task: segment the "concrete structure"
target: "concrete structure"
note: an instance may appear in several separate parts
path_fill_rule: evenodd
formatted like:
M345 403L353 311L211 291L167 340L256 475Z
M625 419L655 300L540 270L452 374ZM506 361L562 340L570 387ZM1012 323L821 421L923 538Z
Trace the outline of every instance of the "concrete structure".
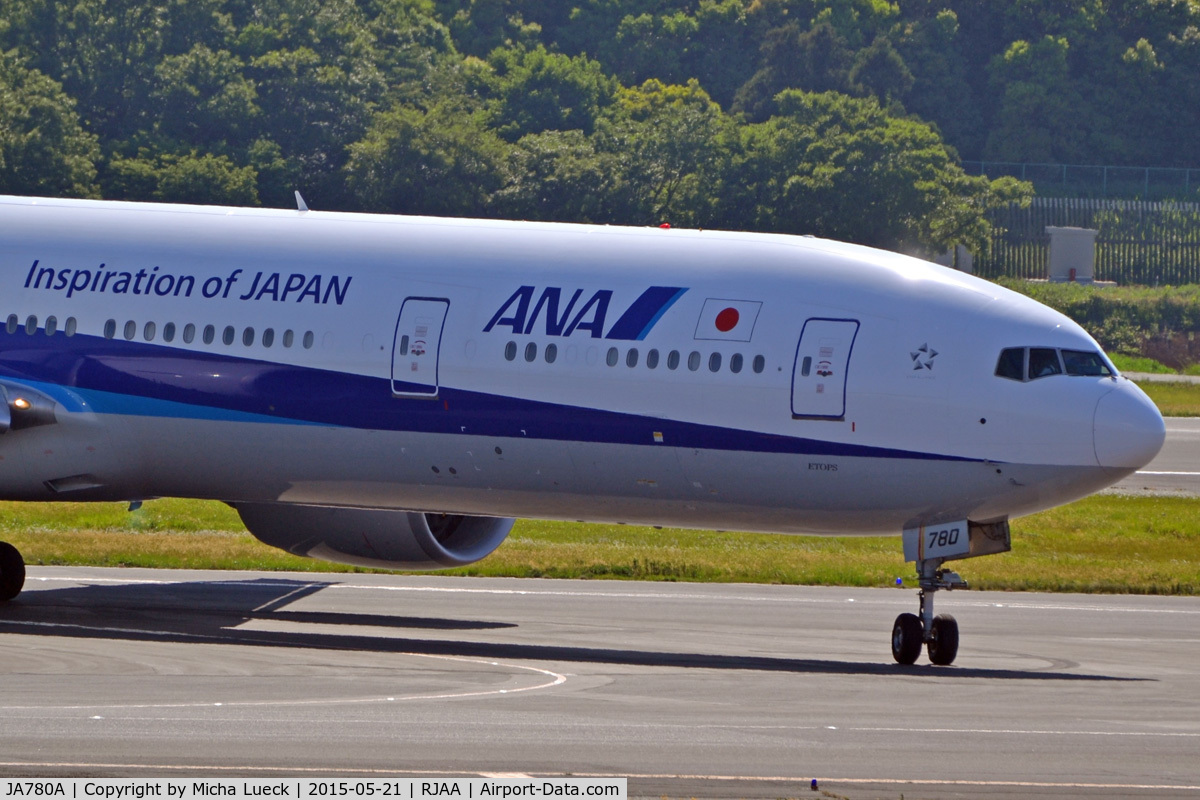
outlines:
M1050 235L1050 246L1048 264L1048 280L1052 282L1069 282L1094 283L1095 242L1098 230L1084 228L1047 226L1045 230Z

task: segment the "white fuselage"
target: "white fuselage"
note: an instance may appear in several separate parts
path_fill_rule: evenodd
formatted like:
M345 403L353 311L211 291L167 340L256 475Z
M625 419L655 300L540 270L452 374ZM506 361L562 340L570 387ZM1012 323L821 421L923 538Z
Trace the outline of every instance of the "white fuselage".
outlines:
M905 256L816 239L776 235L10 198L0 198L0 324L0 385L39 392L54 402L57 424L11 430L0 438L0 496L26 500L119 499L171 496L802 533L898 533L903 527L952 519L998 520L1064 503L1109 485L1149 461L1163 441L1162 419L1141 390L1122 377L1078 374L1016 380L995 374L1004 349L1100 353L1098 345L1075 323L1036 302L984 281Z

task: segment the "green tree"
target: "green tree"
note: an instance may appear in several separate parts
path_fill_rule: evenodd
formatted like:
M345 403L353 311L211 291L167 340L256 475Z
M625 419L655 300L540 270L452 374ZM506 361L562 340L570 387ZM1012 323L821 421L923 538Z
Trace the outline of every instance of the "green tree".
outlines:
M157 83L152 96L156 102L159 133L173 139L199 146L244 145L253 133L260 113L255 86L244 74L245 63L227 50L213 51L205 45L197 44L184 54L165 57L156 68Z
M579 129L590 134L601 109L611 102L617 82L604 73L599 63L582 56L572 57L551 53L541 46L533 50L495 50L488 59L495 72L491 121L501 136L510 141L515 141L524 135L549 130Z
M127 138L144 123L154 82L154 69L162 53L162 37L165 27L165 9L160 5L132 0L76 0L35 6L37 29L26 45L43 71L61 81L65 89L77 102L86 127L104 140Z
M367 210L443 216L487 216L491 194L505 185L506 144L480 123L477 117L438 107L428 112L408 107L398 107L376 115L364 138L349 147L350 158L346 167L347 179L357 205Z
M775 97L784 89L801 89L814 92L831 91L849 93L852 89L849 75L852 64L852 52L845 40L828 21L824 21L807 31L798 22L791 22L768 33L761 47L762 66L736 94L733 109L745 112L752 120L764 120L775 112Z
M164 202L244 206L258 205L257 185L255 171L249 166L239 167L226 157L192 153L182 156L165 158L158 174L155 198Z
M433 16L432 4L418 0L378 0L378 12L367 21L367 29L371 38L371 59L380 71L391 95L402 94L409 98L416 93L412 87L420 86L428 74L440 66L458 58L448 28Z
M0 53L0 193L25 195L90 197L97 195L95 160L100 156L96 137L82 130L73 100L66 95L59 84L37 70L27 68L14 52Z
M364 135L372 119L373 99L383 93L377 72L352 60L342 63L324 56L307 46L294 49L273 50L253 60L249 72L255 83L263 112L260 132L279 146L294 177L294 188L304 189L331 208L344 200L341 170L347 159L346 146ZM291 192L286 198L264 197L271 204L287 203Z
M157 155L144 150L135 157L111 159L105 174L106 195L111 199L239 206L259 205L256 170L250 166L240 167L224 155L190 153Z
M516 2L509 0L464 0L454 3L441 3L444 7L442 12L459 50L465 53L481 57L498 48L525 48L536 47L539 42L541 27L535 23L526 23Z
M915 79L902 57L886 37L880 36L869 46L858 52L848 76L850 83L885 102L900 102L909 92L915 83Z
M995 183L963 174L956 157L927 123L888 114L874 98L856 99L833 93L815 94L789 90L778 97L781 115L743 130L742 154L731 163L723 191L724 215L749 229L811 234L898 250L942 251L959 242L978 250L985 245L988 227L984 214L991 205L1021 198L1030 187L1007 180Z
M980 103L971 79L971 60L965 52L958 17L954 11L942 8L899 25L895 45L913 75L913 85L903 101L907 110L924 119L936 122L944 138L961 152L978 156L982 153L986 135Z
M985 146L985 156L992 160L1065 163L1088 163L1086 144L1093 114L1071 79L1068 58L1069 44L1066 38L1047 36L1036 42L1017 41L992 62L992 80L1002 91L1002 101Z
M541 132L524 136L511 148L508 159L506 184L491 197L490 206L497 215L505 218L590 223L607 223L621 217L622 209L620 159L609 153L598 152L592 140L579 130Z
M734 125L694 79L683 85L667 85L651 79L638 87L623 89L618 93L616 102L597 127L596 140L598 149L611 155L619 178L618 190L621 198L619 217L610 221L637 224L703 225L711 222L714 196L711 189L729 142L734 139Z
M900 13L899 4L882 0L815 0L816 12L813 18L814 25L829 24L852 49L859 49L889 29Z

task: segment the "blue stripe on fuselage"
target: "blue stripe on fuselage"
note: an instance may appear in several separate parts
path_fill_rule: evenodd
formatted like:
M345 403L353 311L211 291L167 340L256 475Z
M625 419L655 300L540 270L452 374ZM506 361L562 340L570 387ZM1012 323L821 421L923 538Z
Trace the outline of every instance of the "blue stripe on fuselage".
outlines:
M643 292L609 330L605 338L611 340L643 340L663 314L686 292L687 288L653 286Z
M969 461L976 459L792 437L441 387L437 400L393 397L390 380L386 379L151 344L80 335L47 337L41 332L8 334L0 329L0 375L43 385L50 395L52 386L66 387L82 396L96 413L253 422L318 425L378 430L656 446L654 433L663 434L663 445L701 449L834 456Z

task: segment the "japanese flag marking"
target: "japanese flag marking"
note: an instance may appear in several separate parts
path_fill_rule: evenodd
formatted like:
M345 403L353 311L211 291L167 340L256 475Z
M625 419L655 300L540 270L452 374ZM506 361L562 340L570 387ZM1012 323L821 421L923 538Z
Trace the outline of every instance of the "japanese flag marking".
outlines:
M710 298L706 299L699 318L694 338L700 340L750 341L762 305L760 301L731 300Z

